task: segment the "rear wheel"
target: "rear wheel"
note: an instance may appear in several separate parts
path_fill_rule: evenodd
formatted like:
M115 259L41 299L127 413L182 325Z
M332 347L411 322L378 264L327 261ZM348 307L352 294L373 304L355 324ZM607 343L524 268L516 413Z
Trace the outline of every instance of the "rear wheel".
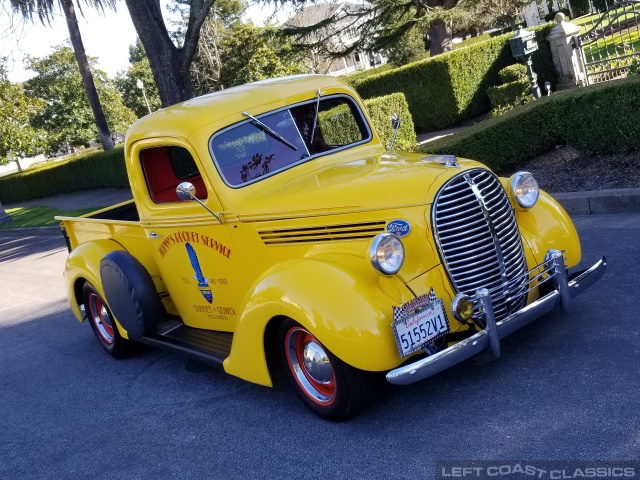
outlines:
M115 322L109 308L103 298L91 284L87 282L83 288L83 299L85 308L86 316L96 337L103 348L112 356L116 358L124 358L130 355L133 351L133 343L121 337Z
M306 406L319 416L332 420L345 419L357 412L371 398L376 383L373 374L356 369L345 363L332 354L313 334L297 323L288 319L281 325L279 339L282 362L292 381L293 387Z

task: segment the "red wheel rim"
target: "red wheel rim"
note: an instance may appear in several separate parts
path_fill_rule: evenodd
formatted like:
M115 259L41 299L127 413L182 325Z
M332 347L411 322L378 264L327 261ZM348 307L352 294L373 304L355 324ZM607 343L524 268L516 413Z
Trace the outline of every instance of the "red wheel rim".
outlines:
M318 405L327 406L334 402L336 395L336 385L334 371L327 353L321 343L312 335L301 327L294 327L288 331L285 340L285 349L287 361L290 369L297 384L309 399Z
M100 297L94 293L90 293L88 299L88 306L90 318L102 340L111 345L114 341L114 329L108 309Z

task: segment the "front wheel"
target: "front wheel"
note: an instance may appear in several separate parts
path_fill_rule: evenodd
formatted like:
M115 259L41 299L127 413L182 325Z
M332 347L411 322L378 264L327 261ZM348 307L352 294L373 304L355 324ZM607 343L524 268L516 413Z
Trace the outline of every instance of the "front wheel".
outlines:
M295 391L309 409L321 417L332 420L340 420L345 419L357 412L373 396L375 384L374 374L356 369L345 363L332 354L317 338L302 326L291 320L285 320L280 329L279 339L282 363L289 374Z
M88 281L83 288L83 299L85 308L86 316L92 329L100 344L109 354L115 358L127 358L133 351L133 343L121 337L110 310L106 303L98 292Z

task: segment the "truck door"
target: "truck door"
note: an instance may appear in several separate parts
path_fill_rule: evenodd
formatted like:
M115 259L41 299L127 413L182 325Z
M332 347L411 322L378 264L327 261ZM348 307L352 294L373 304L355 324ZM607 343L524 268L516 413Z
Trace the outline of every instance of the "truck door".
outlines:
M206 177L202 175L202 166L189 146L185 144L165 144L135 148L132 154L138 158L144 185L138 186L142 224L145 228L150 246L168 294L185 324L192 327L230 332L234 331L246 285L231 239L231 224L220 224L214 216L195 201L181 201L176 194L177 184L187 181L196 187L196 196L213 211L221 211L221 206Z

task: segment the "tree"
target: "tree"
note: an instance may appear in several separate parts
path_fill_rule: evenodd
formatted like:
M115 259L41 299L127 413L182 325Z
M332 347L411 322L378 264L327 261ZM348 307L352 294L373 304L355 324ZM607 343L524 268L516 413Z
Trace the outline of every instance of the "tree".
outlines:
M195 92L201 94L225 88L220 79L222 70L221 45L225 37L233 34L233 28L241 24L241 18L247 7L245 0L217 0L202 27L197 51L191 66L191 77Z
M302 27L291 27L284 29L284 33L295 36L299 47L305 49L313 48L334 38L341 35L349 39L340 50L329 52L336 58L358 51L378 52L390 49L397 45L407 33L414 29L430 39L430 55L434 56L452 49L451 34L452 23L465 16L464 11L455 8L459 0L375 0L370 4L347 4L347 8L342 8L333 15L313 25ZM298 0L288 0L296 4L303 3Z
M38 17L43 24L50 21L56 4L59 3L65 16L75 56L82 80L95 121L100 140L105 151L113 148L113 143L101 104L98 96L84 48L75 12L75 7L72 0L28 0L10 0L15 11L20 13L26 19L33 20L34 13L37 13ZM86 4L92 7L102 9L106 6L115 9L115 0L85 0Z
M158 90L148 60L139 39L136 44L130 47L130 61L131 65L126 72L119 72L114 80L114 84L122 96L122 100L125 106L132 110L139 119L148 114L150 108L153 112L162 106ZM138 80L142 81L144 90L144 94L137 85ZM144 96L145 94L149 103L148 109Z
M23 85L10 83L6 75L6 70L4 66L4 59L0 59L0 164L6 164L9 156L17 158L23 157L33 152L39 147L43 146L44 132L31 126L30 118L42 110L43 103L24 94Z
M174 44L163 20L160 4L160 0L125 0L129 12L138 35L148 57L149 61L163 106L168 106L193 97L193 91L189 73L191 64L197 49L201 28L215 0L189 0L189 10L187 27L180 48Z
M231 34L225 37L220 46L220 58L221 62L220 81L225 87L229 87L273 77L288 75L305 72L300 52L294 51L290 40L285 39L272 27L268 26L264 28L258 27L251 24L243 24L233 29Z
M530 0L460 0L460 6L466 11L471 22L475 22L476 25L487 25L496 22L507 24L514 31L516 27L516 17L518 12L531 3Z
M425 47L425 40L422 32L418 29L411 29L402 36L396 44L387 49L385 53L390 63L397 67L423 59L427 54Z
M37 76L24 83L27 94L42 101L44 108L32 117L31 124L47 132L45 150L49 153L54 153L63 145L77 146L87 144L97 136L91 108L82 88L82 78L77 68L72 48L65 46L56 46L51 54L43 58L27 57L26 61L28 68L36 72ZM104 103L106 118L113 127L113 131L124 133L135 118L133 112L124 106L120 94L113 86L105 73L98 69L92 68L96 81L97 93ZM89 68L93 66L95 59L87 58Z

